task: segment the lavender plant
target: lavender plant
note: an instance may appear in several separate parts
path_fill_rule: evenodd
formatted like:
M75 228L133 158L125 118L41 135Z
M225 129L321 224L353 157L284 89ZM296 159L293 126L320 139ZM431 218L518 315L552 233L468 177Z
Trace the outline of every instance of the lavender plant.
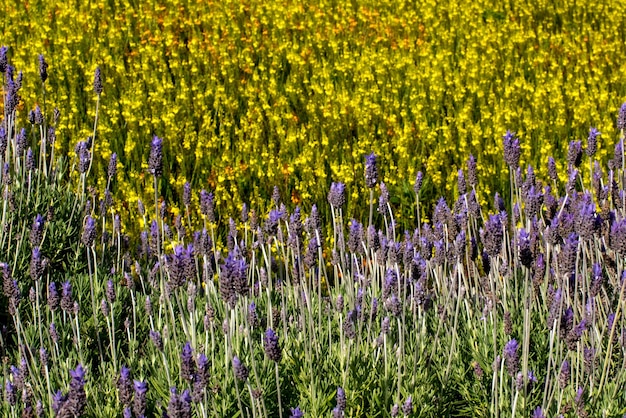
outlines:
M127 236L113 191L117 164L114 155L100 184L88 170L95 156L96 121L91 139L80 140L74 156L53 156L50 131L62 113L34 106L30 125L21 130L23 104L19 98L21 78L11 66L6 49L0 49L0 68L4 75L4 114L0 126L1 226L0 230L2 289L0 349L6 361L2 377L3 399L0 410L4 416L236 416L508 416L617 416L625 413L626 330L624 314L626 237L622 145L605 174L595 157L597 132L591 129L586 151L592 171L580 170L583 146L577 141L569 146L567 179L560 179L553 159L545 184L531 168L519 168L520 139L510 132L504 135L505 161L510 171L510 204L495 194L493 207L482 207L476 199L476 160L470 156L466 172L459 170L457 201L439 200L431 215L418 204L423 178L420 172L415 182L416 214L409 229L396 222L394 200L381 180L375 154L364 157L371 204L367 219L344 221L342 209L350 192L342 183L333 183L325 207L330 217L323 220L316 204L288 207L277 190L268 209L243 207L240 215L215 213L213 191L201 190L197 202L188 184L181 191L185 214L175 214L168 199L158 195L158 182L167 177L160 137L153 136L146 173L155 185L155 200L139 208L144 221L136 235ZM93 78L97 103L105 90L100 69ZM42 86L53 75L40 57L39 70ZM378 212L372 209L376 184L379 194Z

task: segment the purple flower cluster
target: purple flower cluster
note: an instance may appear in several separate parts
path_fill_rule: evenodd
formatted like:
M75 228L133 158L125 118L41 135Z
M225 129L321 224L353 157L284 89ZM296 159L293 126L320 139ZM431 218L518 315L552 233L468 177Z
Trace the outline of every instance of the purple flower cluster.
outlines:
M515 135L515 133L508 130L503 137L504 159L507 165L512 169L518 168L521 151L519 140Z
M71 379L69 392L65 396L59 389L54 395L52 408L56 415L60 417L75 417L82 416L86 406L86 395L84 387L85 385L85 369L79 364L74 370L70 370Z
M167 263L169 275L169 279L168 284L170 291L178 288L188 281L196 278L196 267L194 255L194 249L193 245L189 244L185 247L184 245L177 245L174 249L174 253L167 257Z
M503 351L503 356L505 364L507 371L510 376L515 376L519 369L519 356L518 352L519 344L516 339L510 339L506 344Z
M155 135L152 140L148 164L150 174L156 177L160 177L163 173L163 143L162 139Z
M328 201L333 208L338 209L344 205L346 200L345 195L345 184L340 182L333 182L331 185L330 190L328 194Z
M236 249L229 253L220 268L219 287L219 291L222 299L232 307L236 302L238 295L245 296L249 290L248 276L247 271L248 267L244 258L240 256Z
M75 147L75 152L77 156L78 160L78 171L82 174L86 173L89 168L91 160L90 143L89 145L90 140L86 141L79 141Z
M234 373L236 378L244 383L247 379L249 374L249 372L247 368L241 361L237 356L234 356L232 361Z
M193 356L193 350L191 346L190 342L186 342L183 347L181 353L181 377L189 382L193 382L196 372L196 365Z
M484 248L487 254L491 257L495 257L500 254L503 240L503 228L500 214L496 214L494 215L490 215L481 232L481 237Z
M617 129L622 131L626 129L626 103L623 103L620 108L618 115L617 122Z
M378 179L377 156L373 152L365 157L365 178L366 186L371 189L374 188L377 183Z
M103 89L102 78L101 71L100 67L97 67L94 73L93 89L96 94L99 95L102 93Z
M167 408L167 416L170 418L192 418L192 400L190 392L186 389L179 395L177 388L173 387L170 390L170 399Z
M278 337L272 329L268 328L264 334L263 343L265 352L267 357L271 360L275 362L280 362L282 355L282 351L280 346Z

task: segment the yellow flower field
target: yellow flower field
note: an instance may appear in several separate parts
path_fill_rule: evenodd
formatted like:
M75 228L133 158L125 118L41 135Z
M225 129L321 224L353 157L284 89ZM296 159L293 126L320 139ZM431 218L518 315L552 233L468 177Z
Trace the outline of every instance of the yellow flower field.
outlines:
M372 151L380 155L383 178L406 215L413 200L410 181L420 169L426 174L424 197L454 196L456 173L471 153L478 158L479 196L485 202L509 180L502 158L502 136L507 129L517 132L522 144L522 167L530 163L544 176L549 155L563 162L569 140L584 140L591 126L601 131L598 158L606 160L618 138L615 126L616 111L626 96L624 6L618 2L529 0L507 4L494 1L307 1L118 1L66 2L53 0L5 3L1 44L13 46L8 56L23 75L32 97L24 97L23 119L36 104L38 76L36 54L45 52L52 76L45 107L49 114L54 106L63 109L56 144L59 152L69 150L93 131L95 97L90 86L95 66L101 66L104 82L99 119L95 171L102 180L111 151L120 157L117 196L132 214L138 199L149 200L154 187L146 170L151 135L164 137L166 164L160 194L167 198L181 195L184 182L215 192L217 207L225 213L238 210L242 202L257 203L268 200L274 184L295 203L324 199L331 181L345 182L352 197L348 210L363 213L364 156Z

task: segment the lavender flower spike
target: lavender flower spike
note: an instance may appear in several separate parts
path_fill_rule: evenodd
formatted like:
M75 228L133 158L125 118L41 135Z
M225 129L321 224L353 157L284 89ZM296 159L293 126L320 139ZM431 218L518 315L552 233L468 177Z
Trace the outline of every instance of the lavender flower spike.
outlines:
M365 176L366 186L371 189L375 187L378 179L377 159L376 154L372 153L365 157Z
M108 165L107 174L109 179L113 179L116 177L117 171L117 155L116 153L112 153L110 157L109 163Z
M503 354L505 365L510 376L514 376L517 374L519 367L519 357L518 352L519 344L516 339L512 339L506 343Z
M103 89L101 71L99 67L97 67L94 74L94 79L93 86L94 92L98 95L102 94Z
M232 362L235 376L238 380L246 382L247 378L248 378L249 372L247 368L240 360L237 356L234 356Z
M409 415L413 412L413 408L412 397L410 394L409 397L408 397L403 405L402 410L404 415L407 416Z
M589 131L588 139L587 143L587 147L585 151L586 153L589 157L593 157L597 151L597 137L601 135L601 132L596 129L597 128L591 127Z
M342 207L345 203L345 184L338 182L337 183L333 182L331 185L330 190L328 194L328 201L334 209L338 209Z
M614 221L610 229L609 239L610 246L612 249L622 256L626 256L626 218Z
M503 238L503 230L501 218L499 214L490 215L484 227L481 231L481 237L484 248L488 255L495 258L501 251Z
M336 400L336 404L337 408L341 411L344 411L347 405L346 395L344 390L341 386L337 388Z
M266 354L269 359L276 362L280 362L282 356L281 349L279 342L278 337L272 329L268 328L265 333L263 341L264 343L264 349Z
M569 145L568 154L567 159L570 166L577 167L581 164L582 156L582 146L580 141L571 141Z
M421 189L423 181L423 173L420 171L419 171L416 176L416 178L414 184L413 189L416 195L420 193L419 192Z
M626 103L623 103L620 108L619 113L617 120L617 128L618 130L622 130L626 129Z
M545 418L545 414L544 414L542 409L539 406L533 411L532 418Z
M126 406L131 406L132 399L133 395L133 386L131 378L131 372L129 368L125 366L122 366L116 385L117 387L120 400L121 403Z
M509 130L508 129L503 138L504 160L512 169L516 169L519 165L519 161L521 152L519 141L515 136L515 133Z
M569 362L566 360L564 360L560 368L559 379L559 388L564 389L569 383L571 373L570 368Z
M96 234L96 226L95 221L89 214L86 218L82 236L81 241L86 247L90 247L94 242Z
M70 384L70 388L67 401L62 405L62 410L58 415L65 416L64 412L70 416L82 416L83 413L86 406L86 395L84 387L85 383L85 371L82 365L80 363L74 370L70 370L71 379Z
M467 163L468 181L471 187L476 187L478 182L477 169L477 162L474 156L470 155L468 160Z
M150 173L157 177L161 176L163 172L163 148L162 139L155 135L152 140L151 147L148 164Z
M298 407L294 408L291 408L291 413L290 418L303 418L304 416L304 412Z
M135 394L134 399L133 406L133 410L136 416L139 417L144 416L147 405L146 394L148 389L147 382L134 380L133 385Z
M186 380L193 381L195 373L195 362L193 358L193 351L190 343L186 342L181 352L181 377Z
M14 406L16 405L17 401L17 389L15 385L9 380L7 379L5 383L5 399L9 405Z
M556 163L553 157L551 156L549 157L548 158L548 173L551 180L556 182L558 179L558 175L557 170Z
M0 73L5 73L7 69L8 62L6 54L7 54L8 48L9 47L3 46L1 47L0 48Z
M48 65L45 60L43 54L40 54L38 58L39 58L39 68L40 78L44 84L48 77L47 68L48 70Z

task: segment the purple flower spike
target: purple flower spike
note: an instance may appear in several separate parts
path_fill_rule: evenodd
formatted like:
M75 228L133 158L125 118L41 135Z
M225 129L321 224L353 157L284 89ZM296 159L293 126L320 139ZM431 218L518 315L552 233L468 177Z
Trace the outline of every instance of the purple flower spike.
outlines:
M577 167L581 164L582 158L582 146L580 141L571 141L569 145L568 154L567 159L568 157L568 162L570 166Z
M597 139L600 135L601 137L601 132L596 129L597 128L591 127L589 131L587 146L586 151L585 149L586 154L590 157L593 157L597 151Z
M183 202L185 206L190 206L191 204L191 185L189 182L185 182L184 186L183 187Z
M610 247L620 255L622 256L626 256L626 218L614 221L610 229Z
M399 414L399 406L398 404L394 404L391 410L390 414L392 418L396 418Z
M291 413L290 418L303 418L304 416L303 410L302 412L299 406L295 408L291 408Z
M167 415L173 418L187 418L192 416L191 405L191 396L188 390L183 391L183 393L179 395L177 389L173 386L170 390L170 400L167 409Z
M37 214L33 222L30 235L30 242L32 247L39 247L42 241L43 237L44 228L45 220L41 214Z
M542 409L539 406L533 411L532 418L545 418L545 414L544 414Z
M366 186L371 189L375 187L378 178L377 159L376 154L372 153L365 157L365 176Z
M505 365L510 376L514 376L517 374L519 367L519 357L518 353L519 343L515 339L511 339L511 340L507 342L503 351L503 355L505 363Z
M17 388L11 381L7 379L5 383L5 399L9 405L14 406L16 405L17 401Z
M47 68L48 70L48 65L45 60L43 54L40 54L38 58L39 58L39 68L40 78L44 84L48 77Z
M201 190L200 195L200 209L202 214L208 217L209 222L215 222L215 217L214 210L215 210L214 203L214 194L205 190Z
M341 411L344 411L347 405L346 395L344 390L341 386L337 388L336 400L336 404L337 408Z
M378 212L382 214L386 214L388 211L389 196L389 192L384 182L380 182L379 186L380 188L380 193L381 191L379 198Z
M204 388L207 385L210 377L210 371L209 367L210 365L208 359L204 353L200 353L197 358L196 362L197 366L197 376L196 374L197 382L200 383Z
M570 366L568 361L565 359L562 363L560 370L559 377L559 385L561 389L563 389L569 384L570 376Z
M499 214L490 215L489 218L481 231L481 237L483 244L485 250L490 257L495 257L501 252L503 237L503 228L501 218Z
M113 179L116 177L117 171L117 155L116 153L112 153L109 161L108 168L107 172L109 179Z
M68 280L62 284L62 288L61 307L64 311L68 312L72 312L74 304L72 298L72 287L70 282Z
M174 248L174 253L167 257L169 274L169 278L168 285L171 289L175 289L183 285L186 281L191 280L196 276L196 272L193 245L190 244L186 247L180 244Z
M280 362L282 356L281 349L279 342L278 337L272 329L268 328L264 335L264 349L266 354L269 359L276 362Z
M508 129L503 138L504 159L507 164L511 169L515 169L519 166L519 162L521 151L519 141L515 136L515 133L509 130Z
M66 411L71 415L68 416L82 416L86 405L86 394L84 389L85 381L85 371L82 365L80 363L74 370L70 370L71 381L70 382L70 388L67 401L63 406L62 409ZM61 413L60 415L66 416Z
M363 248L361 244L363 240L364 233L362 224L361 224L354 219L352 219L350 225L349 231L348 246L349 251L353 253L361 253Z
M148 164L150 173L157 177L161 176L163 172L163 146L162 139L155 135L152 140L151 147Z
M467 190L466 181L464 173L462 169L459 169L457 173L457 178L458 192L460 196L464 195L465 194Z
M133 384L135 395L133 405L133 409L135 416L140 417L144 415L146 410L147 404L146 394L148 389L147 382L134 380Z
M25 166L28 171L32 171L35 169L35 165L34 156L32 149L30 147L27 149L26 156L26 161ZM4 153L0 153L1 156Z
M191 346L189 342L186 342L181 352L181 377L186 380L190 381L190 382L194 380L195 372L195 363L193 357L193 351Z
M120 400L121 403L126 406L131 406L133 394L133 384L131 378L131 372L129 368L125 366L122 366L116 385L117 387Z
M559 267L562 273L570 274L574 272L576 267L576 253L577 255L579 241L577 233L572 232L566 239L559 255L558 256Z
M94 91L97 95L101 94L103 90L102 79L101 71L99 67L97 67L94 73L94 78L93 87Z
M556 162L552 156L548 157L548 173L551 180L556 182L558 179L558 175L556 166Z
M618 130L622 130L626 129L626 103L623 103L620 108L619 113L617 120L617 128Z
M614 151L613 168L615 170L619 169L622 167L623 161L623 146L622 141L618 141L615 145Z
M331 185L330 190L328 194L328 201L334 209L338 209L342 207L345 203L345 184L338 182L333 182Z
M237 356L234 356L232 361L235 377L239 380L244 382L248 379L249 372L247 368L240 360Z
M412 397L410 394L409 396L403 405L402 410L404 415L407 416L411 414L413 412L413 408Z
M155 346L159 351L163 351L163 341L161 335L158 331L150 330L149 334L151 340Z
M94 243L96 234L96 225L95 221L92 217L88 215L85 221L81 242L87 247L90 247Z
M531 248L531 240L530 236L527 231L523 227L519 231L518 236L519 258L523 266L530 268L533 263L533 256Z
M423 180L423 173L420 171L418 171L414 184L413 189L416 195L419 194L420 191L422 186Z
M474 156L470 154L467 164L468 181L471 187L476 187L478 182L477 169L477 162Z
M53 395L52 404L52 409L54 413L58 416L60 411L64 406L67 400L67 395L63 395L63 394L61 390L57 390Z
M4 73L6 72L8 63L7 56L8 47L4 46L3 46L1 47L0 48L0 73Z

